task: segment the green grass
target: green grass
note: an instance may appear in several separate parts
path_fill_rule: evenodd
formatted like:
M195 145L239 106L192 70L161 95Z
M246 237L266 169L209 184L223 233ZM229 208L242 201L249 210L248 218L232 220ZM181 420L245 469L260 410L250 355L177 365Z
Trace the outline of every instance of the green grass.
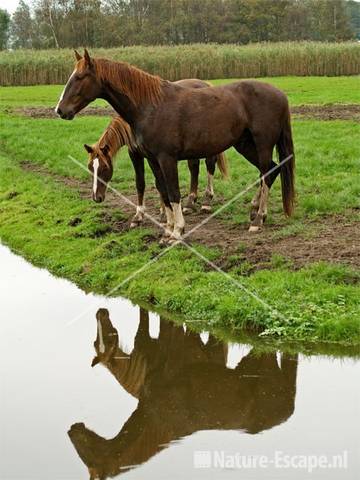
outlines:
M68 159L69 153L86 164L86 155L81 144L95 142L109 120L99 117L80 117L69 123L55 119L33 119L7 113L4 108L26 104L50 105L59 86L2 89L0 152L0 235L2 241L37 265L46 268L53 273L70 279L86 290L105 294L161 251L149 229L137 229L118 234L109 231L104 219L107 208L79 198L78 193L47 176L24 171L20 165L23 160L43 166L51 172L72 178L89 179L89 175ZM198 327L219 331L228 336L241 332L244 327L250 327L271 338L349 343L354 344L359 341L360 309L360 277L358 272L344 266L318 262L295 272L286 258L273 255L268 269L249 274L249 266L240 243L239 254L228 260L228 273L245 288L258 295L282 315L274 314L218 272L210 270L197 256L181 247L177 247L114 293L124 295L135 301L153 304L154 308L186 319ZM287 236L307 232L307 222L329 213L345 215L359 204L360 124L347 121L320 122L294 120L294 131L297 159L298 204L294 218L289 221L283 218L278 181L271 195L269 222L283 226L269 237L270 242ZM258 176L254 168L230 150L231 181L226 182L217 177L215 187L219 202L231 197ZM113 185L125 193L134 193L134 174L128 155L124 152L119 156ZM246 196L222 214L222 219L233 224L248 222L248 203L253 192ZM189 174L183 161L180 169L182 191L187 192ZM302 104L307 94L297 92L292 79L275 79L292 88ZM216 261L221 252L194 245L207 257ZM318 83L319 97L328 80L330 93L335 87L330 78ZM82 221L74 226L70 225L75 217ZM153 183L152 176L147 172L148 185ZM205 175L201 174L201 185L203 189ZM119 209L119 220L124 217Z
M288 95L290 104L294 106L306 104L349 104L360 103L360 76L343 76L341 77L267 77L259 78L256 80L268 82L281 89ZM64 85L43 85L41 86L17 87L0 87L0 108L11 106L41 106L54 107L63 89ZM229 83L236 80L236 78L224 79L210 80L215 85L219 85ZM94 105L106 105L101 100L94 102Z
M289 101L292 106L307 104L314 104L318 105L329 104L353 104L360 103L360 76L344 76L340 77L286 77L260 78L256 79L267 82L282 90L288 95ZM211 80L214 85L229 83L236 79Z
M313 218L332 213L341 213L345 210L359 206L360 185L357 180L360 167L360 124L347 121L324 122L307 120L294 121L293 126L296 149L297 191L297 206L294 217L288 221L283 218L280 186L280 182L276 182L271 192L268 222L282 225L286 230L291 225L303 223L304 218ZM104 117L78 117L72 122L65 122L60 119L34 119L0 113L1 129L0 149L15 161L27 161L44 166L54 173L84 180L88 179L90 188L90 175L69 159L69 154L80 161L86 166L87 154L83 148L84 143L92 143L97 140L108 123L108 119ZM257 178L257 170L232 149L227 154L230 166L231 181L223 181L217 171L215 187L217 196L215 204L220 205L224 199L230 199ZM124 148L118 158L112 185L123 193L134 193L134 174L132 164ZM251 198L255 191L255 187L220 214L222 218L231 222L240 224L248 222L248 209ZM185 195L189 187L189 175L186 162L181 162L179 166L181 189ZM204 192L206 180L204 165L202 165L200 179L200 192ZM155 180L147 167L147 184L152 186Z
M270 311L240 288L233 284L220 273L208 270L205 265L197 256L181 247L176 247L120 289L114 291L113 295L122 294L135 301L152 302L156 308L180 314L190 322L205 321L208 328L226 328L233 331L251 327L262 330L265 335L301 340L308 339L351 343L357 341L359 321L359 287L348 283L349 278L357 279L356 274L346 267L317 264L296 272L286 270L281 264L271 270L258 272L250 276L243 276L236 272L229 272L235 280L280 312L281 316ZM144 249L144 238L150 234L146 229L133 230L121 235L107 233L101 220L105 207L94 208L92 204L79 200L77 193L57 184L51 179L40 178L32 173L23 173L15 163L1 155L0 161L0 232L2 241L18 251L36 265L46 268L53 273L68 278L86 290L102 293L107 293L133 272L140 268L160 251L156 242L152 243ZM196 247L210 259L215 260L218 255L217 251ZM80 218L82 222L73 227L68 224L74 218Z

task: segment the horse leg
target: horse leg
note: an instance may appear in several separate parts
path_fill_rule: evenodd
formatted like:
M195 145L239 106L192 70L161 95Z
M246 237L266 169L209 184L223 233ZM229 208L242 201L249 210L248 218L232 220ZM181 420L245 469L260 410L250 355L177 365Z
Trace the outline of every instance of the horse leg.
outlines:
M172 232L174 228L174 217L167 191L165 180L163 175L159 164L156 159L148 159L149 165L154 175L156 187L161 197L164 206L166 218L166 225L161 239L160 240L160 244L166 243Z
M144 157L140 153L135 150L129 150L129 155L133 165L135 172L135 178L137 194L137 202L136 213L131 221L130 228L133 228L138 226L143 222L145 209L144 202L145 180L144 161Z
M259 169L259 160L257 151L256 146L251 133L249 130L245 130L245 131L239 142L235 146L236 150L242 155L253 165ZM259 207L260 203L261 189L261 185L258 190L254 196L251 202L250 213L250 221L254 220L257 214Z
M273 146L259 146L258 149L259 168L261 176L259 192L259 205L256 214L251 221L249 229L250 232L258 232L261 228L267 216L268 200L270 189L279 172L280 168L275 170L269 174L268 172L276 166L272 159Z
M161 193L159 192L160 210L159 220L161 223L165 223L167 220L166 213L166 209L165 204L162 197Z
M166 154L161 154L158 159L166 184L167 191L174 217L174 228L172 233L168 242L170 244L179 240L184 232L185 224L181 206L181 198L179 186L177 160L174 158Z
M207 185L204 197L201 208L201 212L209 213L212 209L211 205L214 194L213 181L217 159L217 156L213 156L205 159L207 170Z
M253 136L249 130L246 130L243 135L239 142L235 147L239 153L245 157L251 164L255 166L261 171L260 164L260 160L258 152ZM254 222L257 215L260 207L260 203L262 191L262 186L260 181L260 185L258 189L251 202L250 215L250 221ZM276 169L267 178L269 189L281 169ZM265 210L262 215L262 224L265 220L267 215L267 204ZM270 164L269 169L271 169L277 165L271 160ZM270 149L270 159L272 155L272 149ZM266 149L264 154L266 159ZM260 172L260 177L262 174Z
M261 189L261 185L260 185L252 200L251 199L250 216L250 221L253 221L255 218L258 211L260 205Z
M198 181L199 173L200 159L192 159L188 161L188 167L190 171L191 177L190 188L190 192L185 205L183 208L183 213L188 214L195 210L195 203L197 199L198 191Z

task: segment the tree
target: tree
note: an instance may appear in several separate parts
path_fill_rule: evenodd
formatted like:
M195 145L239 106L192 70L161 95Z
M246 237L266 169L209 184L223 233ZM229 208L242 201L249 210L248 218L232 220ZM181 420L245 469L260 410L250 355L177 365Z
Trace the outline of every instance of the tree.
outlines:
M10 20L10 16L8 12L6 10L0 9L0 50L6 49L9 35Z
M312 34L312 39L324 41L336 41L349 40L354 36L351 30L349 17L347 12L346 3L344 0L308 0L308 3L311 10L312 18L310 27L310 31Z
M11 19L11 42L13 48L33 48L33 21L31 17L30 10L29 6L26 4L24 0L20 0L19 4Z
M356 37L360 40L360 3L356 1L352 0L347 1L347 10L350 21L350 23L352 30Z

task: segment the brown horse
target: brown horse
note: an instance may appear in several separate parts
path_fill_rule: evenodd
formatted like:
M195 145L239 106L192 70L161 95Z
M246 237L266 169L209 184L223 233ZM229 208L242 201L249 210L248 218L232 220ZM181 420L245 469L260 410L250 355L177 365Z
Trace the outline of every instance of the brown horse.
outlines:
M61 118L71 120L82 109L97 98L104 98L130 126L137 146L148 159L166 208L168 227L171 231L169 244L181 238L185 224L181 207L177 164L178 160L209 157L216 155L233 146L251 163L258 168L261 177L259 189L252 202L250 231L259 231L266 215L269 191L279 172L281 176L283 207L286 215L292 214L295 195L294 176L295 162L288 101L285 94L271 85L251 80L239 81L222 86L196 89L186 88L149 74L126 63L109 61L105 59L91 59L86 49L83 58L76 52L76 66L66 85L55 110ZM276 165L272 159L273 149L276 144L281 164Z
M102 364L128 393L138 400L137 407L115 437L106 439L88 428L82 423L73 424L68 433L73 444L82 460L88 468L92 479L102 479L114 477L149 460L159 452L177 440L204 430L238 430L250 435L269 430L287 421L295 410L297 366L297 356L282 354L280 368L275 352L269 353L250 352L232 369L226 367L227 346L210 335L205 345L199 335L165 320L161 321L159 337L155 340L149 336L149 313L140 309L140 321L132 352L128 354L122 350L121 337L111 321L107 309L100 309L97 313L97 337L94 345L97 352L91 366Z
M231 369L226 366L228 346L211 335L205 345L201 342L200 335L166 320L161 320L158 340L149 336L149 316L147 311L140 309L140 321L132 352L128 354L123 351L121 337L114 326L106 309L100 309L97 313L97 337L94 345L96 353L91 366L102 364L127 392L139 401L137 406L117 435L110 439L106 439L88 428L82 423L73 424L68 433L73 444L82 460L88 468L92 479L102 479L114 477L149 460L160 451L182 438L204 430L236 430L251 435L266 431L287 421L293 414L295 407L298 356L281 354L281 368L275 352L267 353L251 352L244 356L235 368Z
M105 198L107 186L113 175L113 159L121 148L126 144L129 148L129 153L135 172L137 195L137 206L136 213L131 222L131 227L136 227L143 222L145 209L143 199L144 199L145 183L144 156L136 146L129 125L119 116L115 116L98 141L92 146L85 144L84 147L89 154L88 168L93 174L93 200L101 203ZM205 159L207 170L207 186L201 208L201 212L210 212L214 193L213 184L213 179L216 163L224 179L228 177L228 167L225 154L223 153ZM198 195L199 159L190 159L187 164L191 174L190 191L183 212L188 213L194 210ZM202 88L211 86L206 82L196 79L187 79L174 82L189 88ZM161 222L165 216L165 208L160 194L161 204Z

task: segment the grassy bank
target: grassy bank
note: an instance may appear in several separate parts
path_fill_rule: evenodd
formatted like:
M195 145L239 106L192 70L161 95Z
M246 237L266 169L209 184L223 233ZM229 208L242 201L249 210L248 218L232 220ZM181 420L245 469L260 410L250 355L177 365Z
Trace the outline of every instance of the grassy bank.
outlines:
M78 190L55 179L50 174L82 181L89 180L87 173L67 159L70 154L86 163L82 143L95 141L109 120L98 117L78 118L71 123L55 119L33 119L9 110L27 104L51 105L59 87L20 88L5 88L0 107L1 136L0 143L0 239L35 264L73 281L82 288L100 293L126 296L133 300L153 305L157 309L185 318L203 328L236 333L247 326L268 337L291 340L307 340L355 344L359 342L360 308L360 274L349 266L328 262L310 262L301 268L294 268L288 258L274 255L268 265L250 267L246 250L239 240L236 252L228 255L224 264L224 252L210 246L192 244L195 248L212 261L223 265L230 276L265 302L268 308L219 273L210 269L201 259L182 247L174 248L130 281L116 289L120 283L161 252L154 229L145 228L115 232L107 220L110 210L108 204L97 205L79 196ZM298 197L295 217L286 221L282 213L278 181L272 192L267 230L264 234L267 244L274 245L281 239L315 234L306 228L310 221L316 230L314 242L321 237L322 222L328 215L337 215L346 222L354 222L360 194L358 178L360 153L359 138L360 124L349 121L327 122L297 119L293 124L297 158L297 180ZM222 181L217 176L215 187L219 204L250 183L257 175L254 168L230 150L231 182ZM125 194L133 193L133 170L124 151L119 158L113 185ZM254 192L250 192L220 216L224 224L246 226L248 221L248 202ZM312 90L311 85L298 87L290 78L287 85L299 102L304 103L306 94ZM324 91L336 93L330 79L321 79L318 98L324 99ZM123 222L127 215L120 208L111 210L112 221ZM357 89L349 87L353 79L348 79L347 98L351 104L356 102ZM186 191L188 176L185 164L180 167L182 190ZM23 161L44 169L44 175L22 167ZM287 79L273 79L285 85ZM253 237L253 249L260 237ZM148 172L148 185L154 182ZM204 174L200 184L204 187Z
M194 78L210 79L219 78L242 78L291 75L302 76L330 76L355 75L360 73L360 46L357 42L335 43L305 42L292 43L251 44L246 46L234 45L209 45L201 44L182 46L166 46L146 47L138 46L105 50L101 49L91 51L94 55L129 62L151 73L155 73L167 79ZM14 85L58 84L65 82L72 70L74 61L72 51L64 50L33 51L23 50L8 52L0 52L0 85Z
M313 265L299 271L288 271L286 267L276 267L247 276L235 269L229 273L238 281L272 307L281 312L281 316L273 313L241 289L233 285L221 273L210 271L204 263L190 252L181 247L173 249L119 289L113 290L116 286L160 252L160 248L155 241L149 243L150 232L144 228L118 235L107 231L102 221L103 209L95 209L92 204L79 200L77 193L59 185L49 178L40 178L32 173L25 173L13 162L1 155L0 195L0 232L2 241L37 265L46 268L53 273L72 280L82 288L103 294L124 295L135 301L151 302L157 308L183 315L188 321L203 321L210 327L228 328L235 331L247 327L258 329L269 335L282 336L286 338L349 342L357 341L359 321L359 285L349 285L349 280L356 281L357 275L346 267L323 264ZM219 254L216 250L196 247L214 262ZM73 218L82 219L78 225L70 227Z

